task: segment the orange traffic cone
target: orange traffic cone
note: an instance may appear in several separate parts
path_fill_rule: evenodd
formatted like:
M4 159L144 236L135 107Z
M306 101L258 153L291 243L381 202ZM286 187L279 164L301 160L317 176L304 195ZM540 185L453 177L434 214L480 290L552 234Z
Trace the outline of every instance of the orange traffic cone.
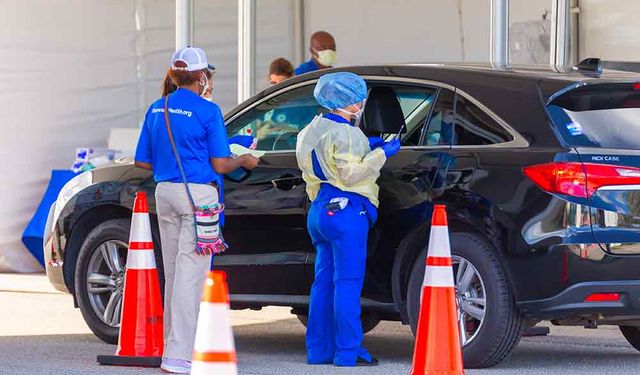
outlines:
M458 322L458 314L457 310L448 230L447 217L444 205L436 205L434 209L421 300L421 308L419 316L411 375L460 375L464 374Z
M150 223L147 198L145 192L137 192L133 211L125 278L120 331L117 352L112 356L98 355L98 362L103 365L160 367L163 350L163 313L158 274L156 267Z
M237 363L234 339L230 323L228 287L225 273L221 271L210 271L204 287L198 319L191 373L193 375L215 374L220 375L237 375Z

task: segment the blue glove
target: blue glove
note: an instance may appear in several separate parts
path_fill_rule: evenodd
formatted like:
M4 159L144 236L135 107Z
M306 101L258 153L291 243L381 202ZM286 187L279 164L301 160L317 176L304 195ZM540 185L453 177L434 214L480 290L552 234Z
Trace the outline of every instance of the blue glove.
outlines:
M253 137L249 135L237 135L230 138L229 139L229 144L237 144L249 149L253 142Z
M381 148L382 148L384 152L386 157L388 158L398 153L401 145L399 139L395 139L391 141L384 144Z
M377 136L369 136L368 139L371 151L385 144L384 140L381 137Z

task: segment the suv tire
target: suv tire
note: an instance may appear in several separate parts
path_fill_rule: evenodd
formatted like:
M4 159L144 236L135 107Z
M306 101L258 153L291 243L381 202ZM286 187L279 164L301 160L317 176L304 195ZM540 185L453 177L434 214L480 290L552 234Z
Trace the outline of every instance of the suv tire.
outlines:
M632 326L622 326L622 325L618 327L625 338L635 349L640 351L640 327Z
M482 293L485 301L484 312L481 320L477 320L468 315L470 320L465 326L472 324L475 335L468 337L469 341L463 347L463 353L465 368L481 368L494 366L506 358L520 340L523 327L523 318L517 307L503 268L492 246L475 234L463 233L452 233L450 237L452 256L454 264L454 278L458 295L460 286L456 272L462 262L466 267L473 266L470 270L477 272L473 283L478 285L475 290L482 288ZM426 248L418 256L411 272L407 290L407 310L412 329L415 335L420 307L419 302L425 270Z
M79 251L75 271L75 296L84 320L95 335L106 343L117 344L118 340L122 294L130 228L131 224L130 219L111 219L96 226L86 237ZM163 290L164 278L162 262L158 241L154 241L154 245L161 290ZM88 280L89 274L95 282L89 286ZM105 311L109 309L109 314L99 313ZM107 265L106 257L112 261ZM114 261L117 254L118 262Z

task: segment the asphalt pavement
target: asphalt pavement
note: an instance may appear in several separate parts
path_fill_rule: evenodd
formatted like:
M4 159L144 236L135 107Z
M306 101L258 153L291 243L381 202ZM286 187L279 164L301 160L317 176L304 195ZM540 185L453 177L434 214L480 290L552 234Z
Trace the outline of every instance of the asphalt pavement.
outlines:
M111 374L160 374L159 369L104 367L96 364L96 354L113 354L115 346L105 344L94 336L84 323L70 296L53 291L43 275L0 275L0 375L58 374L62 375ZM408 327L392 322L383 323L365 337L365 345L381 360L381 365L374 368L335 368L331 366L309 366L305 364L304 328L285 308L268 308L261 311L232 311L240 374L363 374L372 375L409 374L414 340ZM586 330L580 327L552 327L550 336L524 338L511 357L495 368L479 370L467 370L466 374L563 374L640 374L640 354L627 343L615 327L602 327L596 330Z

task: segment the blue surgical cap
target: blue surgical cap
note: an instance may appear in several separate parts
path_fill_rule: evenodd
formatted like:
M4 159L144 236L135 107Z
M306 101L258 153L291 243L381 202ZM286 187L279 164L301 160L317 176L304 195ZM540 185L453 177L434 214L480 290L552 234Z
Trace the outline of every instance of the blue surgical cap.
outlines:
M330 110L345 108L349 106L363 101L367 95L367 89L365 81L359 75L349 72L339 72L328 74L321 76L314 89L314 96L320 105Z

